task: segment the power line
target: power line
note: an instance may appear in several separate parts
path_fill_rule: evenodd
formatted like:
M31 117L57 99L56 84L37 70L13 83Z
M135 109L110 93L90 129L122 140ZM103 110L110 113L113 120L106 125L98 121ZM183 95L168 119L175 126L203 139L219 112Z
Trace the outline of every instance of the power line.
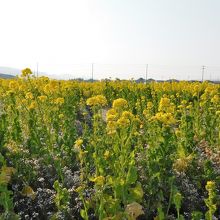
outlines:
M202 69L202 83L204 80L204 76L205 66L203 64Z
M37 79L38 77L38 61L37 63Z
M148 64L146 64L146 68L145 72L146 76L145 74L146 78L146 82L147 84L148 74Z

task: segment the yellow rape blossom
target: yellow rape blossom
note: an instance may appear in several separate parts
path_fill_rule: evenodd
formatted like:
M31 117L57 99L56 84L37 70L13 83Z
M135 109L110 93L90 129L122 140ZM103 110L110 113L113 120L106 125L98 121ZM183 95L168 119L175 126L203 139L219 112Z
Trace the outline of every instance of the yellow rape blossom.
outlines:
M42 102L45 102L47 98L47 96L43 95L39 96L38 95L38 99Z
M218 95L215 95L211 100L212 103L217 104L218 104L220 100Z
M107 121L113 121L117 119L117 115L108 115L107 117Z
M37 105L36 101L32 101L30 105L28 107L29 110L35 109L37 106Z
M112 108L113 109L109 109L106 114L107 117L111 115L117 115L117 114L116 110Z
M50 88L49 84L48 84L44 86L44 92L48 94L50 92Z
M77 139L75 142L75 146L79 147L80 146L83 144L83 140L81 139Z
M128 105L127 101L126 100L122 98L119 98L113 101L113 108L117 110L118 109L123 109L127 107Z
M107 98L106 100L105 96L101 95L97 95L97 96L92 97L88 99L87 98L86 104L90 106L106 106L107 104Z
M105 177L103 176L98 176L94 178L90 178L90 181L94 182L95 184L99 186L103 186L105 181Z
M22 72L21 76L24 77L28 76L32 74L32 72L30 68L26 68L22 70Z
M58 98L53 102L58 105L62 105L64 102L64 98L58 97L60 98Z
M156 120L161 122L167 125L175 124L176 122L175 118L174 117L171 113L164 113L160 112L158 113L150 119L152 120Z
M108 159L110 155L110 151L108 150L107 149L104 153L104 158L107 160Z
M165 107L169 107L170 105L170 99L165 97L163 98L161 98L159 105L158 111L162 111Z
M116 132L117 126L117 122L115 121L109 121L107 124L107 129L109 136L111 134L115 134Z
M130 124L130 120L124 117L122 117L117 120L117 125L120 127L126 127Z
M215 188L215 182L213 181L207 181L206 188L207 191L213 191Z
M33 99L34 97L32 93L31 92L27 92L29 93L26 93L25 98L28 99Z
M164 97L162 98L161 99L159 103L158 111L160 112L161 111L169 113L174 113L175 107L176 106L172 103L171 102L169 98Z
M149 101L148 103L147 101L147 109L152 109L153 107L153 103Z
M17 90L19 87L19 85L17 81L13 80L14 81L10 81L9 86L9 88L13 90Z
M122 117L128 119L132 120L133 118L134 120L134 116L131 112L127 111L123 111L122 113Z

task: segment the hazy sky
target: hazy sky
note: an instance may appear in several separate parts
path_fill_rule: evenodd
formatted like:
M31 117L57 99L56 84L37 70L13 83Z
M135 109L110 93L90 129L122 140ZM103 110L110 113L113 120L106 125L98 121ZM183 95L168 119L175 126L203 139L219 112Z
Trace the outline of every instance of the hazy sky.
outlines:
M220 78L220 0L18 0L0 0L0 66L7 66L20 68L29 67L36 70L36 63L39 62L39 69L50 74L59 74L65 78L82 76L89 79L91 72L91 63L94 63L94 78L112 77L133 78L145 77L145 64L149 63L149 77L158 78L177 78L184 79L201 78L202 65L206 65L205 78Z

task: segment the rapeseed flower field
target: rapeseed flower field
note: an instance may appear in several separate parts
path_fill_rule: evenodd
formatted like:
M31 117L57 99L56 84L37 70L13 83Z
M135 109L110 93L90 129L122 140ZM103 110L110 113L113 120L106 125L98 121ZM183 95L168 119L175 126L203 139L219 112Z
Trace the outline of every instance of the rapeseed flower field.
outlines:
M207 82L171 82L139 84L132 81L101 81L92 83L75 81L53 80L46 77L34 77L30 69L26 68L22 72L20 77L8 80L0 80L0 219L98 219L102 220L169 219L220 219L220 85Z

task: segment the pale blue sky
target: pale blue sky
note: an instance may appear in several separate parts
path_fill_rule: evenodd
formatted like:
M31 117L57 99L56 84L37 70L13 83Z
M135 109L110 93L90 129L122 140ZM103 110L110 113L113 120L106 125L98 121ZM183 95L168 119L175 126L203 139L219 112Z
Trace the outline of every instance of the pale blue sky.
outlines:
M1 29L0 42L0 66L8 66L22 68L28 66L36 69L36 63L39 62L39 70L67 78L82 76L89 79L91 71L91 63L94 63L94 78L114 77L127 78L133 78L145 77L145 64L149 63L149 77L158 78L201 79L201 66L206 64L205 78L220 79L220 0L214 0L19 0L1 0L0 5L0 25Z

